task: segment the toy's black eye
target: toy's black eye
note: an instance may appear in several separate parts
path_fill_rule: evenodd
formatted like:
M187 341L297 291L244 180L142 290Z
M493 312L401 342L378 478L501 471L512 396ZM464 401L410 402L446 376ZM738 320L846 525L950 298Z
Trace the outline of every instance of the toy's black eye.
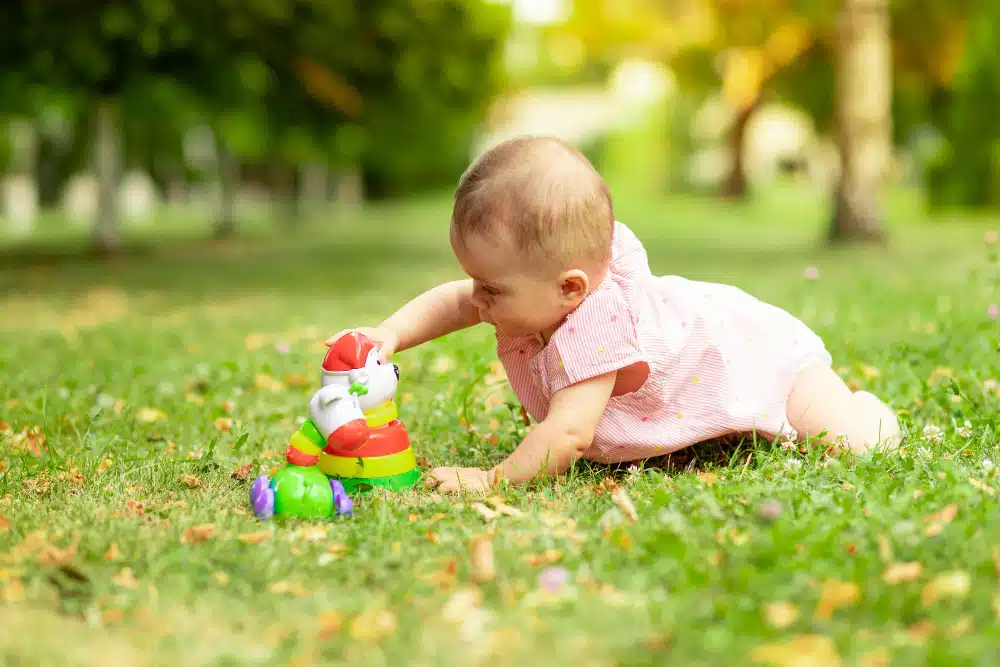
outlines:
M398 365L393 364L393 368L397 379L398 380L400 375L399 373L399 369Z

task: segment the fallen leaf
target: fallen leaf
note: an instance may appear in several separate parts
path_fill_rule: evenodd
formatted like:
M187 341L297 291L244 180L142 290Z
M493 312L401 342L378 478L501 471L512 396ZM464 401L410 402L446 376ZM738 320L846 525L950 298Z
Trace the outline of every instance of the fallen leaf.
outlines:
M177 481L191 489L201 488L203 485L202 481L196 476L189 474L185 474L178 477Z
M131 499L127 501L123 514L126 517L135 517L142 516L144 511L144 503Z
M487 522L496 518L500 514L484 504L479 502L477 502L472 504L472 509L479 513L484 522Z
M430 543L435 544L439 544L441 543L439 535L435 531L431 530L427 530L425 535Z
M374 641L392 634L396 631L396 618L390 611L380 608L376 608L367 610L353 619L350 625L350 634L354 639L362 641Z
M890 655L888 649L880 647L860 656L858 663L858 667L888 667L890 664Z
M211 538L215 531L215 524L201 524L185 530L180 541L185 544L195 544L203 542Z
M548 549L540 554L533 554L529 553L522 556L522 560L527 564L533 567L537 567L543 565L555 563L559 561L563 558L563 553L555 549Z
M624 488L619 487L613 491L611 495L614 502L630 521L636 522L638 517L635 507Z
M953 626L948 629L946 633L950 638L955 639L960 637L969 633L973 626L973 620L971 616L967 615L964 615L959 618Z
M119 560L121 556L119 548L116 543L111 543L105 553L103 557L106 561L114 561Z
M257 389L265 390L274 392L284 390L284 384L279 380L265 374L259 374L255 376L254 384Z
M273 594L280 595L289 593L298 597L302 597L308 594L308 590L299 582L277 581L268 586L268 590Z
M253 465L252 463L248 463L242 466L241 466L231 473L231 478L241 482L247 482Z
M245 533L238 535L237 539L242 542L248 544L258 544L267 540L270 536L270 531L257 531L259 532Z
M888 584L893 585L905 582L909 582L917 580L922 575L922 564L919 562L903 562L901 563L892 563L886 570L883 575L883 580Z
M300 535L303 540L309 542L317 542L327 540L328 536L327 528L322 525L310 525L302 529Z
M955 517L957 513L957 504L950 504L938 511L933 513L925 518L924 521L929 524L925 530L925 535L929 537L936 536L942 532L945 526L949 524Z
M907 630L907 634L912 642L920 644L924 643L933 633L935 629L934 624L927 620L922 620L911 625Z
M117 574L112 577L112 581L121 587L133 590L137 588L138 582L135 578L130 567L125 567Z
M522 511L507 504L501 500L496 498L492 498L488 501L495 507L497 512L505 515L515 517L524 515Z
M64 548L60 548L50 544L46 544L42 549L38 555L38 564L43 565L60 566L69 564L75 556L76 552L76 544L75 542Z
M136 414L137 418L142 422L149 423L159 421L167 420L167 415L163 410L156 408L147 408L149 407L138 410Z
M972 486L987 493L988 495L992 496L996 496L996 490L992 487L985 483L969 475L968 481Z
M786 601L770 602L765 608L764 613L764 617L767 623L778 629L784 629L792 625L799 617L799 611L796 605Z
M25 427L22 431L11 437L11 442L17 449L30 452L34 457L40 457L47 446L47 438L41 428L42 427L36 425L29 428Z
M214 424L216 429L224 433L228 433L232 431L233 419L228 417L220 417L216 418Z
M470 559L473 570L473 578L478 581L488 581L496 578L496 572L494 555L492 541L492 535L478 535L472 537L469 542Z
M11 525L10 520L5 517L0 516L0 532L5 532L9 531Z
M860 598L860 588L855 582L845 582L834 579L827 579L823 585L823 589L814 614L819 620L828 620L838 608L856 603Z
M718 479L717 473L713 472L699 472L697 477L708 486L712 486L717 483Z
M333 610L326 610L319 613L317 617L318 631L318 636L321 641L327 641L337 634L343 626L344 616L341 612Z
M942 597L965 597L971 588L971 579L968 573L960 570L956 570L939 575L925 585L921 594L921 601L924 606L928 606Z
M767 644L756 647L751 652L750 656L752 661L771 665L775 667L838 667L842 664L840 657L832 640L826 637L818 635L799 635L785 643Z

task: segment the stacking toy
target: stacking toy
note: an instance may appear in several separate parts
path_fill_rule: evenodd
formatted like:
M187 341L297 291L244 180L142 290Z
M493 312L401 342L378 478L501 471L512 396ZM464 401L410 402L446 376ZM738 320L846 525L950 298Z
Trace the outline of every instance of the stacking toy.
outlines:
M352 494L369 492L376 487L401 490L413 487L421 477L405 426L399 420L395 397L399 375L398 366L383 364L373 343L362 334L352 332L341 337L327 352L321 368L321 386L309 401L309 418L291 436L285 453L287 464L269 477L263 474L255 480L250 491L251 506L258 517L284 516L302 518L323 518L337 515L350 516L353 512Z

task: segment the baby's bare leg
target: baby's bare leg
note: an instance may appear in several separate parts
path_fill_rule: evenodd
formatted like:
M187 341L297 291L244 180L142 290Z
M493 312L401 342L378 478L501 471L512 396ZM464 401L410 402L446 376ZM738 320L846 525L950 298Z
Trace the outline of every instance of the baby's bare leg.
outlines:
M822 440L833 444L841 438L851 450L857 453L863 453L878 446L894 449L899 445L901 436L898 421L894 413L881 401L871 393L862 391L853 392L830 367L822 365L812 365L800 371L796 377L787 402L787 417L790 425L796 429L800 438L817 437L825 431Z

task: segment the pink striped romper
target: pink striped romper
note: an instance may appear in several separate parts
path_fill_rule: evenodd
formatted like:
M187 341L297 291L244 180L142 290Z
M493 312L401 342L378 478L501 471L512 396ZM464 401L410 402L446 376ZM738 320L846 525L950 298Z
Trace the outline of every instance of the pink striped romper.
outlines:
M544 345L540 336L510 338L497 332L498 355L516 395L535 422L545 420L551 396L564 387L615 370L643 363L648 364L649 376L637 391L611 397L585 458L604 463L631 461L666 454L690 445L732 433L755 432L763 438L796 434L786 421L786 403L795 375L808 365L833 363L821 339L797 318L732 286L693 281L677 276L656 277L651 273L645 249L629 228L616 221L610 272Z

